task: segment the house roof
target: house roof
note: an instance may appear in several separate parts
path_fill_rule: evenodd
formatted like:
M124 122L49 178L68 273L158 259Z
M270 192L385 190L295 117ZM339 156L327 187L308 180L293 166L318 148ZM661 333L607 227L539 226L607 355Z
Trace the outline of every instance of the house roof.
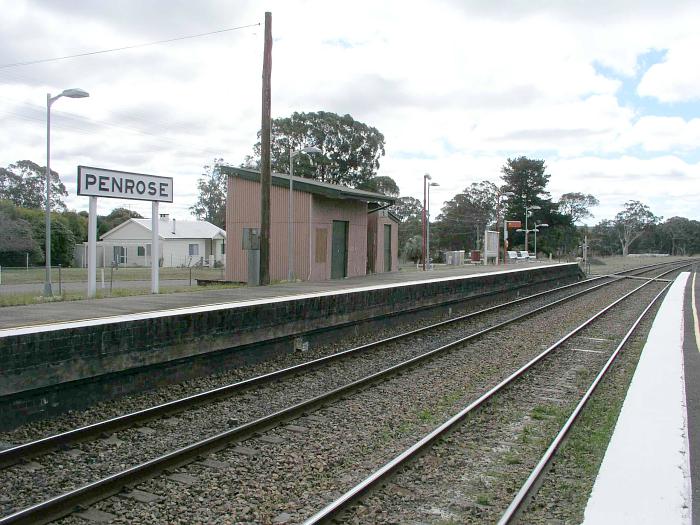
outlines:
M179 220L172 219L172 220L161 220L158 229L160 239L198 239L203 238L207 239L222 238L226 238L226 232L222 229L206 221L201 221ZM151 219L134 219L132 218L124 222L102 235L100 239L105 239L130 223L138 225L143 228L148 232L151 232ZM173 220L175 222L175 233L172 233Z
M355 189L301 177L292 177L295 189L299 191L315 194L336 199L346 199L359 200L369 202L382 202L394 204L396 198L378 193ZM260 172L256 170L226 166L220 166L222 172L228 175L258 182L260 181ZM272 184L276 186L289 187L290 175L272 173Z

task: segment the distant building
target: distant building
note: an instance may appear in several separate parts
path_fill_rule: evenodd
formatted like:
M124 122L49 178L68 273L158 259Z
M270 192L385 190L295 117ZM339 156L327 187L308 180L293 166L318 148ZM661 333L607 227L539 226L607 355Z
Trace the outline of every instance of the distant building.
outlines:
M170 219L168 214L161 214L159 228L161 266L166 267L213 266L223 265L225 261L225 253L226 231L206 221L199 221ZM129 219L101 236L97 244L97 267L106 267L116 264L123 266L151 266L151 218L148 219ZM76 251L77 264L84 267L87 263L87 243L83 243Z
M293 266L295 279L315 281L364 275L369 271L394 271L398 269L398 222L383 214L374 215L395 202L395 198L377 193L354 189L294 176L293 185L294 213ZM260 175L259 171L242 168L222 167L222 171L228 175L228 190L226 214L226 225L229 245L226 256L226 279L241 282L248 281L248 253L243 247L244 233L260 229ZM272 174L271 203L270 278L274 281L288 280L288 220L290 179L288 175ZM392 261L384 263L384 235L390 239L389 255ZM370 235L369 223L375 224L372 231L376 232L381 223L381 235ZM372 254L372 264L368 266L368 253ZM377 259L378 250L383 254Z

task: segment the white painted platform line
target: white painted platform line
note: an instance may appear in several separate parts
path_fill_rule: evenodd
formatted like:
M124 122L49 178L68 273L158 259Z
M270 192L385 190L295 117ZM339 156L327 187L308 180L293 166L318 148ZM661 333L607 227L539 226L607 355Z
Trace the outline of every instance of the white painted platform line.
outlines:
M655 319L628 392L585 511L584 525L633 524L691 524L691 494L683 365L683 308L684 290L689 274L685 271L674 282L664 300Z
M698 316L696 297L696 282L697 272L693 272L693 276L691 290L691 300L693 317L694 325L694 331L696 343L696 346L700 352L700 322Z

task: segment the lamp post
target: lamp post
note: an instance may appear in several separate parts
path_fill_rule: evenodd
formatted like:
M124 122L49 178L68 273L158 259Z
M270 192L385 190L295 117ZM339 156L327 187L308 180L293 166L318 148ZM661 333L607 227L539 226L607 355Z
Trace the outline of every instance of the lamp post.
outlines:
M52 296L51 273L51 229L50 218L51 209L50 196L51 180L50 157L50 110L53 103L61 97L78 98L84 98L89 96L89 93L81 89L74 88L64 90L63 92L53 97L47 92L47 153L46 172L45 176L46 180L46 185L45 238L45 247L46 271L44 287L44 296Z
M534 250L535 260L537 257L537 234L540 230L537 228L548 227L550 226L546 223L541 223L543 224L536 224L536 225L533 231L534 231Z
M542 208L538 205L528 206L526 203L525 206L525 251L529 251L529 242L528 234L530 230L528 230L528 218L531 210L539 210Z
M511 191L502 191L497 188L496 191L496 230L498 231L500 224L501 216L500 214L501 210L501 201L503 197L510 197L515 195L515 193ZM506 263L507 239L507 230L504 224L504 249L503 258L504 264Z
M431 180L431 176L428 174L424 174L424 195L422 215L422 249L423 271L427 270L426 269L426 216L427 194L428 180Z
M290 166L290 170L288 216L288 281L292 281L294 278L294 247L293 238L294 234L293 221L294 217L293 212L293 207L294 203L293 196L293 182L294 160L299 154L322 153L321 149L311 146L313 147L306 147L296 151L294 151L290 148L289 158Z
M537 241L536 241L539 230L538 228L545 227L549 227L549 225L545 223L540 223L542 224L536 224L534 228L529 230L527 229L518 229L515 231L520 232L525 232L526 236L530 232L534 233L534 239L535 239L534 243L534 247L535 253L534 251L535 258L536 260L537 254Z
M432 182L427 185L427 205L426 220L427 218L426 225L426 255L428 259L428 269L430 269L429 242L429 238L430 234L429 230L430 224L430 186L435 187L440 185L436 182Z

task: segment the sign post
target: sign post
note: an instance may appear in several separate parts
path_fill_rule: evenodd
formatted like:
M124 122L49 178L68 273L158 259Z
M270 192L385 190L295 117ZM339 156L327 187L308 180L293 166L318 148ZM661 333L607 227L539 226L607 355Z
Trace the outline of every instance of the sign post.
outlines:
M76 194L90 196L89 211L88 238L88 298L94 297L96 290L96 241L97 197L152 201L151 285L151 293L159 293L159 280L158 276L160 260L159 237L158 229L159 223L159 202L173 202L173 178L84 166L78 166L78 190Z
M93 298L96 294L96 245L97 229L96 225L97 219L97 196L90 196L89 199L88 236L88 254L87 258L88 274L88 298Z
M515 228L521 228L521 221L514 221L504 220L504 224L503 228L504 232L504 264L507 263L508 255L507 253L509 245L508 236L508 229Z
M151 292L155 294L159 293L159 270L160 258L159 235L159 201L152 201L152 233L151 256Z

